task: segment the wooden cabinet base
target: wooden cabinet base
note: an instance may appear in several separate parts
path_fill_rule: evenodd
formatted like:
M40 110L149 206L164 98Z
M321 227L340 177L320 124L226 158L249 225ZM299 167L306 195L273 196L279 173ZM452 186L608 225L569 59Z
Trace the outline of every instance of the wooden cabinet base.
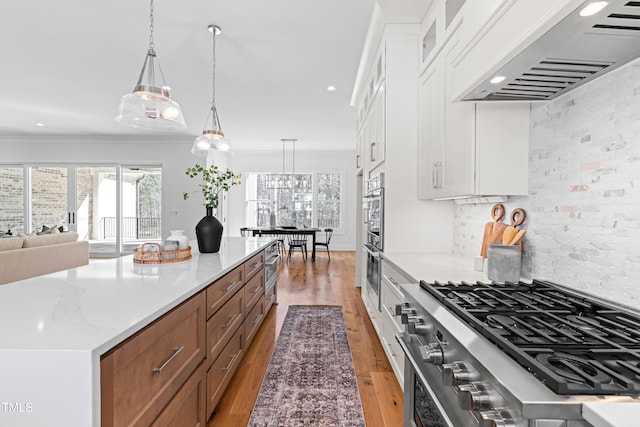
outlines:
M153 427L206 427L206 388L204 372L204 363L201 364L176 394L156 419L151 425Z
M240 327L227 345L213 364L207 373L207 419L211 416L219 400L236 370L244 354L244 328Z
M158 415L204 358L205 354L205 342L206 310L204 293L199 293L118 346L101 359L101 427L133 426L148 426Z

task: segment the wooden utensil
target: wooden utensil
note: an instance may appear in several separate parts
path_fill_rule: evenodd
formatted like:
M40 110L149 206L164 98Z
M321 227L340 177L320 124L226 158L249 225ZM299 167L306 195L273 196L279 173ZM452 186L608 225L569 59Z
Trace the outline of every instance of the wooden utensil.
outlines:
M509 245L513 245L520 244L525 235L527 230L526 229L522 229L517 232L517 233L508 244Z
M483 258L487 258L487 251L494 228L496 228L497 224L503 224L499 221L504 217L505 211L505 207L501 204L497 204L492 207L491 214L493 220L492 222L488 222L485 226L482 244L481 251L481 255Z
M502 237L502 244L507 245L511 244L510 242L512 241L518 232L517 226L522 225L526 218L526 213L522 208L517 208L512 212L511 217L511 224L504 229Z
M487 246L491 243L498 242L496 243L501 243L502 241L504 231L507 226L507 224L500 221L504 216L504 206L500 204L502 211L497 221L493 225L492 232L488 241Z

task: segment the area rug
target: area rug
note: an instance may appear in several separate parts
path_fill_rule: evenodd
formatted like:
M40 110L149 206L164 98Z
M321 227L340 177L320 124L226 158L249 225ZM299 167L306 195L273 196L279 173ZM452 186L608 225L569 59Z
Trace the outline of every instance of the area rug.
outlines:
M364 418L341 306L290 306L285 319L263 381L248 426L255 427L346 426L352 427L365 426Z

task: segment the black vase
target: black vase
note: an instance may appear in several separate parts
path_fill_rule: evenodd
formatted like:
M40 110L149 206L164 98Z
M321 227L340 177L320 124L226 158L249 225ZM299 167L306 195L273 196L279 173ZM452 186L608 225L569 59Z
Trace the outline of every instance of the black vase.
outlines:
M201 219L196 226L196 235L200 254L201 253L216 253L219 251L223 230L223 225L213 215L213 208L209 206L206 206L206 216Z

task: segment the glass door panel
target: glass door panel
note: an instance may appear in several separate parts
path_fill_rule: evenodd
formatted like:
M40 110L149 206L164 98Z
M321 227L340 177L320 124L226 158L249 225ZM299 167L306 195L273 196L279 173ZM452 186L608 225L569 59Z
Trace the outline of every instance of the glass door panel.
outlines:
M89 241L89 250L92 257L111 257L120 255L120 240L118 236L118 178L118 168L114 166L77 166L75 170L75 205L70 207L71 217L75 222L74 226L79 235L79 239Z
M161 223L162 217L162 170L160 166L123 166L122 177L122 236L123 242L122 253L132 253L133 249L147 242L161 243L162 237Z
M63 227L67 229L72 221L68 205L68 167L35 166L31 168L31 190L30 194L31 206L31 227L30 231L40 232L53 227Z
M0 166L0 237L9 233L14 236L18 233L24 233L24 169L20 166L16 167L12 166Z

